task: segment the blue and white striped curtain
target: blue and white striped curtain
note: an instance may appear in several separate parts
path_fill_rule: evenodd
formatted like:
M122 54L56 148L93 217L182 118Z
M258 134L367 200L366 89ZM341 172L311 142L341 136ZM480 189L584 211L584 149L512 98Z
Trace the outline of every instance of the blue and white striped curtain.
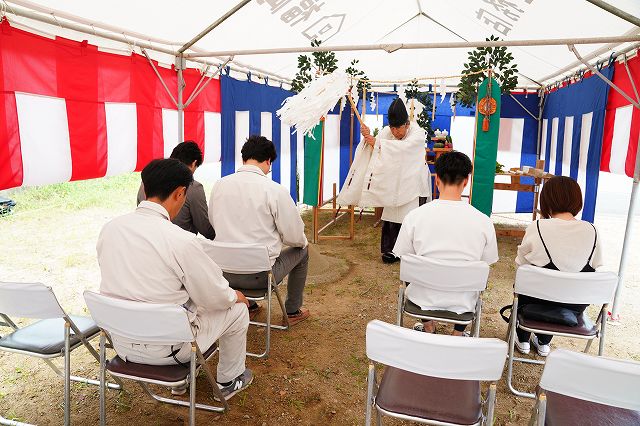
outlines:
M249 135L259 134L273 141L276 147L278 157L272 166L271 178L288 188L293 200L297 200L296 187L296 175L298 159L298 145L302 146L301 135L294 134L290 128L282 123L275 113L281 106L282 102L293 93L284 89L250 81L241 81L224 75L220 77L221 83L221 113L222 127L221 131L222 147L221 153L222 169L222 177L233 173L242 165L241 148Z
M272 179L288 188L293 199L297 201L296 179L299 175L300 195L304 189L304 159L304 137L281 122L276 113L285 99L295 93L279 88L249 81L241 81L224 75L220 77L221 83L221 144L222 176L234 173L242 163L241 148L249 135L259 134L273 141L276 146L278 157L273 164L271 175ZM325 131L323 192L327 199L331 196L333 184L337 184L339 190L349 169L350 111L347 105L340 115L340 106L338 105L326 116ZM354 119L353 131L354 135L354 151L359 141L359 123Z
M596 76L592 76L559 89L547 95L543 113L541 157L545 159L545 170L556 175L565 175L576 179L582 188L584 203L581 218L593 222L595 213L603 136L605 112L609 87L603 80ZM614 67L606 67L601 72L610 80L613 76Z

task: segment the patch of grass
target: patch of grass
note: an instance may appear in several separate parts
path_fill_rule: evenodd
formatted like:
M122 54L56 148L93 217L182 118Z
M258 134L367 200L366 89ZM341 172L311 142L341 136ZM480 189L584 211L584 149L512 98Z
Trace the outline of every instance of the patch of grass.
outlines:
M14 413L13 412L9 412L3 415L9 420L17 422L25 422L25 419L22 418L18 416Z
M106 208L112 207L127 202L133 205L135 201L135 195L140 182L139 173L131 173L118 176L71 182L26 188L22 188L9 192L6 196L17 202L13 214L5 217L10 220L14 216L26 212L44 209L51 210L79 210L99 205Z
M289 399L289 405L293 408L297 409L298 411L302 411L302 410L305 406L305 402L301 400L295 399Z
M241 392L239 395L238 404L242 407L244 407L247 401L247 395L249 395L245 392Z
M11 377L6 377L1 381L5 384L15 384L19 381L28 376L28 372L24 371L22 367L17 366L13 369L16 374Z
M116 411L120 413L127 412L131 410L131 403L132 397L127 391L123 390L118 394L116 401Z
M65 267L69 268L78 266L83 264L84 262L79 255L70 255L65 258L64 263Z

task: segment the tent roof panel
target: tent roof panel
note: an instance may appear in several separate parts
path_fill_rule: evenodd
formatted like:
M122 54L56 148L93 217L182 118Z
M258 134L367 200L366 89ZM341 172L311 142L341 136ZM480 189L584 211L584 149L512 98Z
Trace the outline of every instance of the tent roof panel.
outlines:
M640 33L639 28L583 0L512 0L505 2L482 0L448 1L406 0L391 2L384 0L352 1L332 0L253 0L196 44L197 48L206 51L306 47L314 35L326 40L326 45L345 45L414 42L454 42L466 40L477 41L494 34L508 40L521 39L541 39L623 35L633 29ZM108 2L79 2L75 0L35 0L38 5L174 42L173 49L190 39L238 3L238 0L196 1L177 3L166 0L112 0ZM391 54L379 51L338 52L341 68L345 68L352 59L359 59L361 68L373 79L388 80L408 79L413 77L460 74L469 49L397 51ZM522 74L538 81L575 62L575 56L564 46L516 47L510 49ZM290 78L296 73L297 54L239 56L235 60ZM608 0L611 4L635 16L640 16L640 0ZM577 47L584 56L603 46L590 45ZM7 0L9 4L27 4L24 0ZM520 84L533 85L527 78L521 77ZM297 14L310 4L316 4L305 13ZM54 28L57 34L70 35ZM32 24L38 28L44 24Z

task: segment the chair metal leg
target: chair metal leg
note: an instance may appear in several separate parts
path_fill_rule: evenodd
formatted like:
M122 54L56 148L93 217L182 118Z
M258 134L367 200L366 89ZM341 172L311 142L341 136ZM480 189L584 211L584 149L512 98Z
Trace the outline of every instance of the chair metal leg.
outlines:
M473 337L479 337L480 331L481 316L482 306L482 302L481 295L478 299L476 306L476 311L474 320L473 325Z
M99 354L93 347L71 319L67 316L64 316L65 320L69 322L71 329L77 337L78 336L83 344L96 360L99 362ZM71 376L71 380L78 382L95 385L99 385L99 381L94 380L76 376ZM110 383L107 384L107 388L119 390L122 389L122 382L118 377L112 377L116 384Z
M509 346L508 359L507 384L510 391L516 395L529 398L535 398L535 394L520 391L515 388L512 382L513 374L513 368L515 344L516 335L517 319L518 298L516 294L514 298L511 317L509 325L510 325L508 341Z
M191 351L190 368L190 378L189 401L189 426L195 426L196 385L196 346L192 343Z
M382 426L383 424L381 413L377 410L376 411L376 426Z
M605 336L605 332L607 313L608 308L606 304L601 311L600 315L601 327L600 325L599 336L599 345L598 356L602 356L604 353Z
M214 396L223 403L223 407L217 411L223 412L229 410L229 406L227 401L223 397L220 389L216 383L215 378L202 353L196 345L197 356L202 367L212 388Z
M404 282L401 282L399 287L398 298L397 315L397 319L396 323L399 327L403 325L403 320L404 298L404 286L405 288Z
M270 340L272 324L271 325L272 320L271 316L272 310L272 288L271 278L269 278L268 283L267 295L266 299L267 303L267 313L266 324L260 323L252 323L259 326L265 325L266 329L265 331L266 339L265 351L260 354L248 352L245 354L248 356L254 357L259 359L268 358L269 353L270 349Z
M146 383L142 382L137 382L148 396L149 396L157 402L165 403L178 406L189 408L190 406L190 402L168 398L159 396L151 391L148 387ZM212 406L206 404L196 403L194 408L208 411L221 413L225 411L225 408L222 407Z
M64 425L69 426L70 424L70 378L71 374L70 373L70 323L65 321L64 330L64 336L65 340L64 345Z
M487 418L486 425L489 426L493 425L495 407L496 397L496 392L497 388L495 382L490 384L488 395Z
M29 424L7 419L1 416L0 417L0 425L13 426L35 426L31 424Z
M370 362L369 367L367 382L367 395L365 403L365 426L370 426L371 422L373 403L373 393L375 378L375 366Z
M538 409L537 422L537 426L543 426L545 425L546 411L546 396L543 392L538 398Z
M275 293L280 306L285 324L284 326L279 326L275 325L271 327L283 330L287 330L290 326L285 306L281 296L278 289L278 285L274 286L273 292Z
M100 384L99 389L99 408L100 412L99 415L100 422L100 426L106 426L106 385L106 341L105 332L101 330L100 335L100 341L99 374L99 380Z
M100 381L72 375L70 377L70 381L100 386ZM65 377L64 372L59 369L51 360L47 359L43 359L44 362L60 377L64 380ZM111 389L122 390L122 381L118 378L114 377L114 379L118 384L111 383L107 382L106 384L107 388Z

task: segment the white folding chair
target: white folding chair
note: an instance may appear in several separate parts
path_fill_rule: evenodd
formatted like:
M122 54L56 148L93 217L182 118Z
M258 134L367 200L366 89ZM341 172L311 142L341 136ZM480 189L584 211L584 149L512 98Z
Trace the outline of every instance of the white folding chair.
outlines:
M508 334L509 350L507 384L512 393L524 397L535 398L534 394L517 390L512 381L513 365L514 361L526 363L543 365L545 361L529 358L514 357L514 351L517 328L533 333L588 340L584 352L588 352L592 342L595 338L599 337L599 345L598 356L603 354L605 338L605 329L608 303L612 300L618 281L617 274L610 272L582 272L574 273L564 272L528 265L523 265L517 269L514 290L514 296ZM527 319L518 311L518 295L524 295L554 302L574 304L587 304L602 305L595 325L585 311L578 319L578 323L575 327Z
M568 426L599 425L634 426L640 424L640 363L632 361L593 356L561 349L557 349L550 354L544 368L532 417L531 424L542 426L549 424Z
M381 425L381 415L435 425L493 425L496 390L496 381L501 378L507 351L507 342L491 338L469 338L421 333L377 320L368 323L366 333L366 352L369 359L368 387L366 403L366 426L371 425L372 407L376 407L377 425ZM491 381L486 397L484 411L481 399L480 381ZM374 362L387 366L378 385Z
M189 425L195 425L195 409L217 412L223 412L230 408L217 385L213 374L206 363L217 351L216 343L207 349L203 354L197 344L185 309L181 306L170 304L156 304L126 300L110 297L89 291L84 291L84 297L91 314L100 329L100 382L104 384L106 370L113 376L136 381L144 391L156 401L189 408ZM170 364L166 365L151 365L129 362L117 356L106 361L106 340L111 341L114 336L147 344L162 345L173 345L181 343L190 343L192 348L189 365ZM222 407L196 403L196 388L197 364L203 368L215 395L222 403ZM189 402L162 397L149 390L148 384L153 384L170 387L177 387L189 384ZM105 387L100 386L100 425L105 426L106 420Z
M41 283L16 283L0 282L0 317L3 323L12 328L13 332L0 338L0 351L22 354L42 359L58 375L64 379L64 425L70 425L70 382L74 381L88 384L99 385L99 381L71 375L70 356L71 351L84 345L99 362L99 355L88 342L99 333L98 327L90 317L68 315L60 305L52 289ZM10 316L39 320L21 328L17 326ZM62 372L51 360L64 357L64 367ZM18 424L0 416L0 424ZM120 382L116 384L109 384L109 388L120 389Z
M419 319L464 325L474 324L472 333L474 337L479 337L482 303L482 293L486 287L490 268L486 262L478 261L448 261L410 254L402 256L400 268L400 284L398 296L397 325L403 326L403 313ZM423 310L420 306L429 305L430 301L428 297L430 292L437 292L439 296L439 302L455 306L469 305L475 303L475 309L471 311L465 311L460 308L458 313L446 310ZM470 301L474 298L475 302Z
M283 301L278 291L279 284L274 281L269 254L266 246L255 244L248 244L201 240L205 252L222 270L231 288L241 291L249 301L255 301L266 300L267 304L266 323L251 321L250 324L266 328L266 343L264 352L260 354L247 352L248 356L259 358L268 358L270 350L270 341L271 329L287 330L289 326L288 318ZM271 301L274 292L283 313L284 325L274 325L271 318L272 306ZM242 287L249 279L257 284L247 288Z

